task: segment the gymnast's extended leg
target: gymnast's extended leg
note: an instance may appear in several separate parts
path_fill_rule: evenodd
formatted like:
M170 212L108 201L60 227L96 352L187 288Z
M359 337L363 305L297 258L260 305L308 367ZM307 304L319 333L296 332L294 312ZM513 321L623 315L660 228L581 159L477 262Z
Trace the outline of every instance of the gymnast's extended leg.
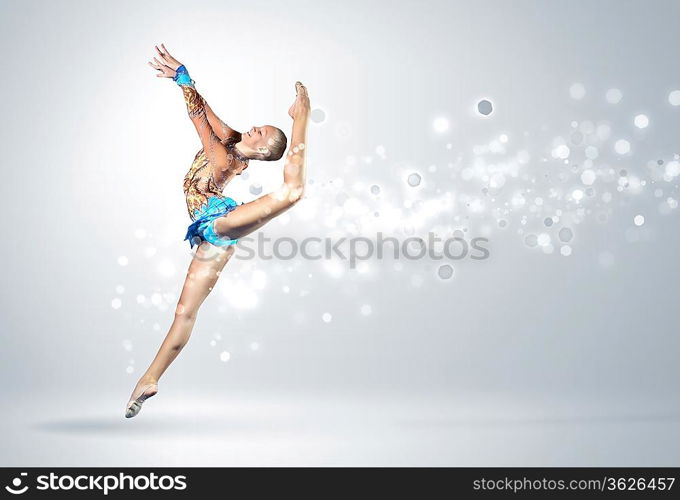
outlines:
M310 108L307 89L298 81L296 85L297 94L296 99L289 112L294 121L290 148L285 160L284 173L284 181L280 188L253 201L239 206L226 215L215 220L214 229L217 234L232 239L238 239L259 228L297 203L303 196L306 179L306 134Z

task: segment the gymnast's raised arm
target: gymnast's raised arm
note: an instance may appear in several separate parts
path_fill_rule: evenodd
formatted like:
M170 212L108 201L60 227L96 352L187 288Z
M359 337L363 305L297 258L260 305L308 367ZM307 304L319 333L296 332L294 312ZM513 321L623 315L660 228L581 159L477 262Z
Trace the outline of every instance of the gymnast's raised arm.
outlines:
M223 142L231 136L238 137L238 133L229 127L216 116L205 100L198 92L184 65L171 56L162 43L163 52L156 46L160 61L154 57L155 64L150 62L150 66L159 71L157 77L173 78L181 87L187 108L188 114L196 129L208 159L217 167L227 165L227 152Z
M216 115L211 108L208 103L204 101L204 104L208 121L214 132L223 144L227 139L232 138L239 140L241 136L240 132L233 129L229 126Z

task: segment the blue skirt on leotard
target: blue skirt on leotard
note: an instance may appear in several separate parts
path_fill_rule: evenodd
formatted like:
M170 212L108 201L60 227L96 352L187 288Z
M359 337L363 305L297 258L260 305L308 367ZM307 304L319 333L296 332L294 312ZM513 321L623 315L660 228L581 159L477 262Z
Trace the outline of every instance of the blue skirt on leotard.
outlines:
M214 220L226 214L235 209L239 205L236 201L229 197L223 197L213 196L208 199L208 202L194 212L195 218L193 222L188 227L185 240L189 240L191 248L205 240L214 245L219 246L224 246L236 244L239 240L231 239L217 235L214 230Z

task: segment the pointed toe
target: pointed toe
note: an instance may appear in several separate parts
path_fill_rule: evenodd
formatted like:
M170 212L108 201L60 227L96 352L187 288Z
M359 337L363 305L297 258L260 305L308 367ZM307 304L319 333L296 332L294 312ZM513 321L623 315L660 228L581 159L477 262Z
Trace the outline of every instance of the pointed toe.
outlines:
M125 418L131 418L137 415L141 409L142 405L147 398L154 396L157 392L157 384L150 384L143 390L139 397L135 399L129 401L126 410L125 414ZM153 389L148 393L147 394L148 389Z
M141 405L135 401L132 401L127 408L125 413L125 417L127 418L131 418L137 415L141 409Z

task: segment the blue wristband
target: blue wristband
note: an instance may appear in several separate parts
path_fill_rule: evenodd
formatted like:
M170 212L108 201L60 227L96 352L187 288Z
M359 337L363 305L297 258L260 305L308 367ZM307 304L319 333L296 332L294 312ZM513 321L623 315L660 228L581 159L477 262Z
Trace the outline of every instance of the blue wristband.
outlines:
M194 81L191 78L185 66L181 65L176 69L176 74L172 79L179 85L193 85Z

